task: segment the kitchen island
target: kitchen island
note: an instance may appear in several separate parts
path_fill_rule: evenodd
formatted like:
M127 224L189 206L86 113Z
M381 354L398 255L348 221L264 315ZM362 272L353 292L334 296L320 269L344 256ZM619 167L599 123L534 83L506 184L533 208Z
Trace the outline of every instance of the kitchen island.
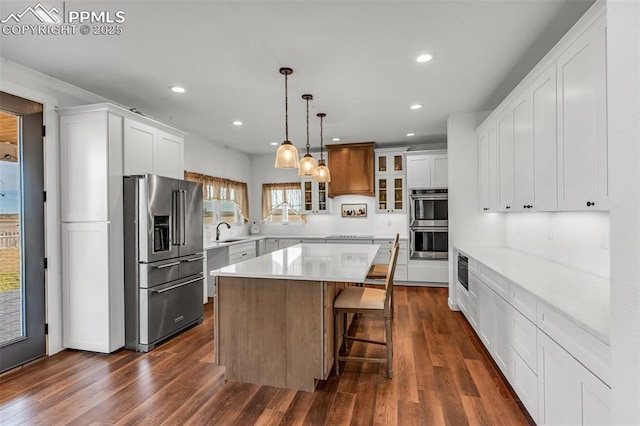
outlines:
M376 244L299 244L278 251L212 271L216 281L215 322L216 363L225 367L228 380L307 391L313 391L318 380L327 379L333 364L334 328L332 306L334 297L346 284L363 282L379 248Z

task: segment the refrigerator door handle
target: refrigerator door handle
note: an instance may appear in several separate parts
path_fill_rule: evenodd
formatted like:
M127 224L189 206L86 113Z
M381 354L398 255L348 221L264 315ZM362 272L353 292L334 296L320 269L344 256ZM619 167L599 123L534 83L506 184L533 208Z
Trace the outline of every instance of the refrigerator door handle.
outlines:
M180 233L181 223L179 214L180 196L179 191L172 191L172 213L171 224L172 228L171 232L172 244L176 245L180 245L180 240L181 238Z
M181 199L180 208L180 222L181 226L180 233L180 245L187 245L186 236L186 222L187 218L186 209L186 191L181 189L180 194L180 201Z

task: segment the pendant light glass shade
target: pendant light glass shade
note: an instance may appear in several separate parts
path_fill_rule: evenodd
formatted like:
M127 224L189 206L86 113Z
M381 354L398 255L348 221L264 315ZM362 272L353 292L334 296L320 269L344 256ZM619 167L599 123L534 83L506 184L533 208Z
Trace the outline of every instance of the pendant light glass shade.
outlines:
M293 144L290 141L286 140L280 146L277 151L275 163L275 168L299 168L299 159L297 150Z
M329 169L325 164L323 160L321 160L316 168L315 167L314 174L314 178L317 182L322 183L324 183L331 182L331 178Z
M323 118L327 115L324 113L318 113L317 115L320 119L320 138L321 142L320 159L317 166L314 170L313 176L316 181L320 183L326 183L331 182L331 178L329 169L325 164L323 153Z
M298 176L302 177L305 176L313 176L314 169L317 167L317 163L314 157L310 154L305 154L305 156L300 160L299 165L299 169Z
M297 150L293 144L289 141L288 134L288 101L287 76L293 73L293 69L283 67L278 71L285 76L285 139L277 151L275 163L275 168L299 168L299 159Z
M314 157L310 154L309 133L309 100L313 100L313 96L309 94L303 94L302 97L306 102L306 127L307 131L306 140L306 153L300 161L298 175L300 177L309 176L309 177L313 176L314 169L317 167L317 163Z

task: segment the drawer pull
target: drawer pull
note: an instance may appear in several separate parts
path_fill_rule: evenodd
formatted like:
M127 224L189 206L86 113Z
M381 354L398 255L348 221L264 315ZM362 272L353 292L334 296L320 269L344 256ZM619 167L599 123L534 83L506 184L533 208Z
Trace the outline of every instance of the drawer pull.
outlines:
M192 262L202 260L204 260L204 256L201 256L197 257L186 260L186 262Z
M176 266L180 264L180 262L173 262L171 263L164 264L162 265L154 266L154 268L158 269L162 269L173 266Z
M203 280L204 276L199 276L199 277L170 287L162 289L163 290L156 290L152 289L151 292L160 294L186 285L189 284L199 281Z

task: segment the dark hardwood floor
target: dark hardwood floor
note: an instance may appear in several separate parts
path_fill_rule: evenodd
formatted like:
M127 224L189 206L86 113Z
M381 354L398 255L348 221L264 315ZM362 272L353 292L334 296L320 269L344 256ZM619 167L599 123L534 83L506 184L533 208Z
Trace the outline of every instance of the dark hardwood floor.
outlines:
M161 424L260 425L272 424L435 425L524 425L532 423L462 315L448 309L446 288L395 287L394 352L394 377L390 380L384 377L385 366L378 364L347 363L341 368L342 374L320 383L315 392L309 393L243 383L220 382L220 369L214 366L212 303L205 305L205 322L187 331L146 354L124 350L108 355L69 350L35 362L0 376L0 424ZM362 317L356 326L371 338L380 338L384 330L383 323ZM351 353L382 356L383 348L355 343Z

